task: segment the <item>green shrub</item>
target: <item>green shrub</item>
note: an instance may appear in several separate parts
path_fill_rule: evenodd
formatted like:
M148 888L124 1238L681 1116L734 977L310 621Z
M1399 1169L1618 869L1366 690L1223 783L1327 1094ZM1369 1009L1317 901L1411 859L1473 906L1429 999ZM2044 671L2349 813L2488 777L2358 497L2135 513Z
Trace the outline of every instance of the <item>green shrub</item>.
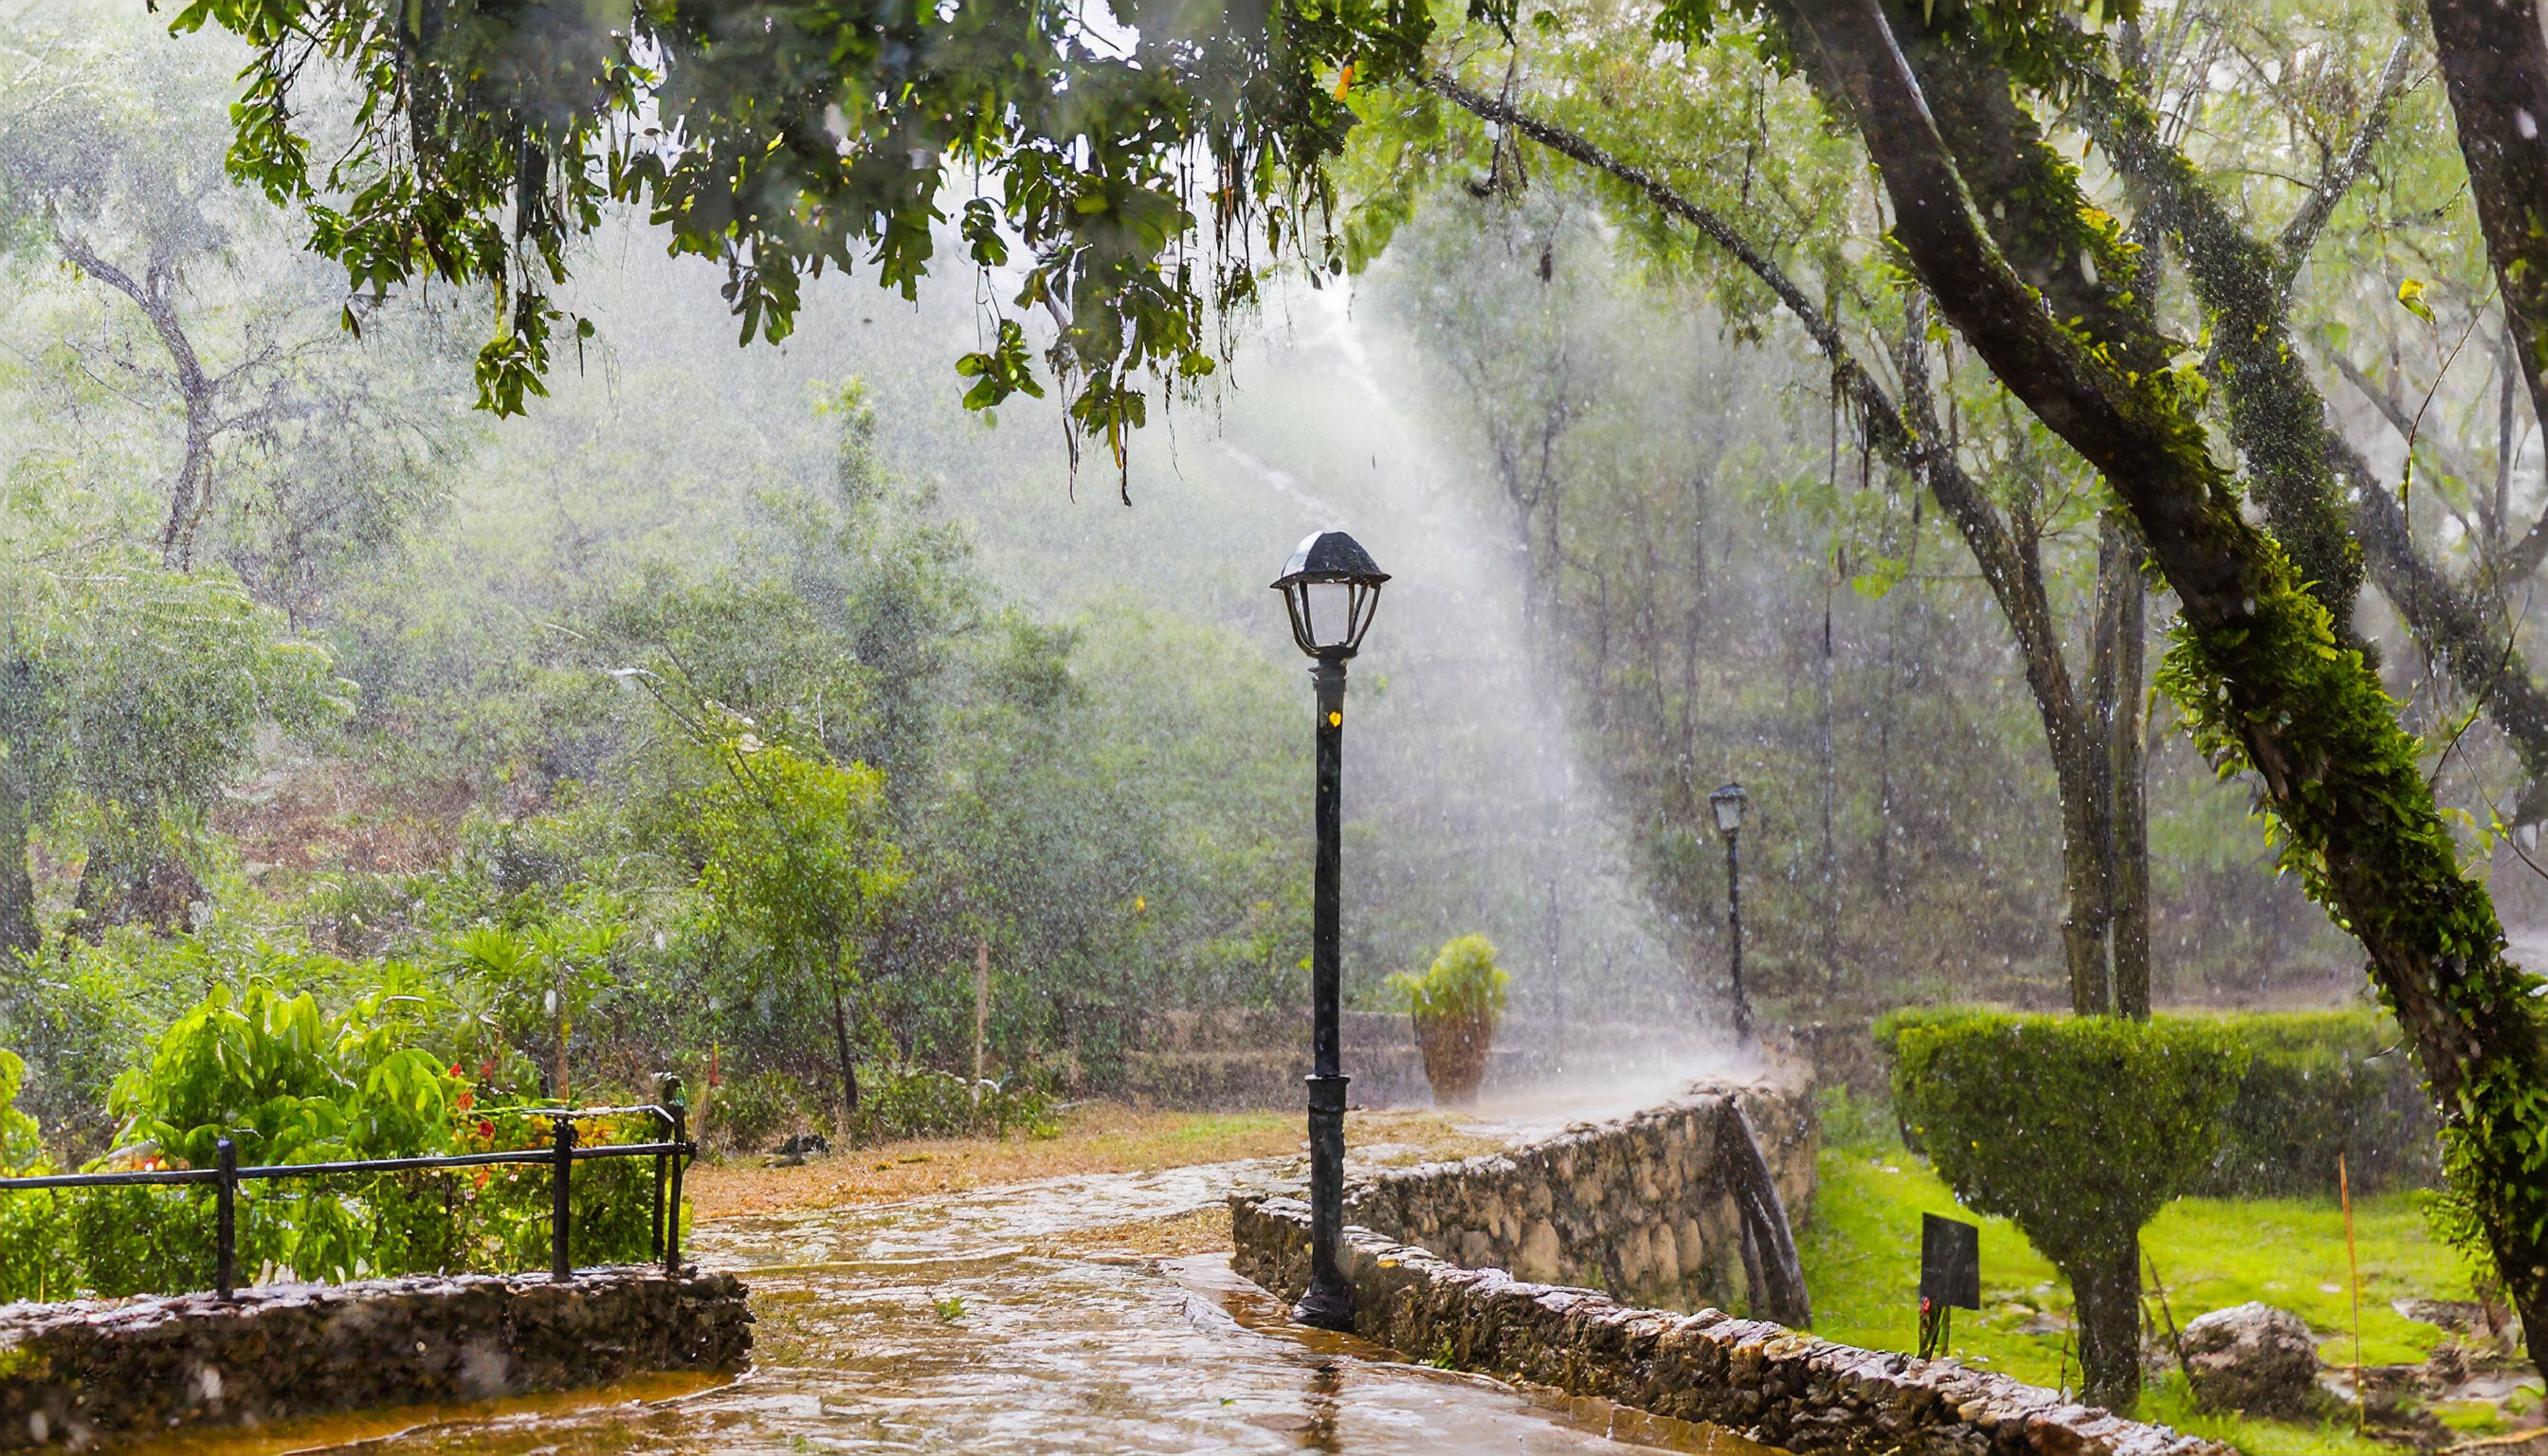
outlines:
M1048 1096L1027 1078L1014 1075L1002 1081L984 1081L977 1101L966 1079L938 1070L914 1070L889 1073L870 1080L848 1132L854 1141L867 1143L914 1138L1033 1133L1048 1125L1050 1108Z
M1980 1212L2009 1218L2071 1282L2078 1316L2086 1398L2127 1410L2138 1397L2139 1377L2139 1229L2164 1204L2190 1190L2208 1171L2220 1141L2222 1119L2249 1058L2233 1037L2214 1023L2173 1019L2152 1021L1966 1013L1907 1020L1895 1026L1894 1091L1898 1114L1962 1203Z
M488 1090L500 1058L489 1056L472 1069L441 1058L473 1032L449 1027L457 1013L426 995L374 996L331 1018L311 998L254 978L235 990L219 986L163 1033L142 1064L116 1080L111 1104L121 1120L114 1165L211 1167L220 1138L230 1137L242 1163L288 1164L548 1146L551 1126ZM245 1279L282 1273L326 1280L432 1271L500 1271L545 1266L550 1256L551 1173L533 1164L261 1180L242 1186L238 1199L238 1269ZM47 1195L54 1228L36 1277L13 1267L0 1284L10 1295L80 1290L106 1295L202 1289L215 1281L212 1189L127 1187ZM575 1165L570 1211L574 1256L579 1263L641 1261L653 1251L652 1158L582 1160ZM652 1140L658 1131L640 1118L582 1123L586 1144ZM0 1253L19 1235L16 1212L0 1212Z
M1423 974L1394 973L1387 982L1390 993L1401 999L1414 1019L1500 1017L1505 1006L1509 975L1496 964L1497 950L1485 936L1472 934L1446 942Z
M2352 1187L2358 1194L2405 1186L2431 1186L2439 1181L2439 1148L2431 1106L2393 1019L2373 1007L2309 1012L2230 1014L2199 1019L2224 1031L2251 1054L2223 1122L2215 1160L2186 1192L2205 1197L2333 1196L2337 1188L2337 1156L2343 1153ZM1946 1026L1999 1014L1987 1008L1949 1006L1899 1010L1875 1021L1872 1036L1889 1060L1909 1028ZM1904 1140L1916 1151L1922 1150L1916 1132L1905 1126Z
M732 1078L715 1088L708 1102L709 1136L719 1146L732 1150L749 1151L764 1149L783 1133L806 1121L814 1101L803 1084L793 1076L773 1070Z
M2220 1024L2253 1054L2224 1121L2222 1147L2208 1175L2191 1191L2208 1197L2333 1196L2340 1154L2355 1193L2436 1184L2440 1179L2438 1124L2401 1032L2386 1012L2368 1008L2303 1013L2244 1014L2220 1018Z

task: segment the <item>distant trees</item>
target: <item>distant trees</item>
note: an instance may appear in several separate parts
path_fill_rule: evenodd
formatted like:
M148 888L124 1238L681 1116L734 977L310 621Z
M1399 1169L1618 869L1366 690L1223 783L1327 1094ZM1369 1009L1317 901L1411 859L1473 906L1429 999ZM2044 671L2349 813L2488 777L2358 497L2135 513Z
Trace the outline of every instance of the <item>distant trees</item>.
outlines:
M41 461L133 514L117 526L174 571L220 562L300 625L321 610L342 576L376 557L444 500L457 402L432 378L432 324L409 304L348 297L284 238L282 221L234 186L201 136L220 123L210 101L211 56L154 46L118 24L87 33L30 31L4 57L16 79L0 106L0 256L66 269L89 285L86 308L65 297L37 299L25 316L52 369L47 392L86 404L116 423L111 450L84 458L69 434L28 450L20 470ZM156 498L132 488L155 476Z
M194 892L162 836L203 816L215 791L247 756L254 732L270 723L312 729L347 712L353 687L335 676L327 652L289 633L278 613L255 603L228 574L171 572L135 550L60 543L50 550L21 539L22 556L0 580L0 954L35 950L40 932L29 857L33 833L45 826L70 831L88 845L71 922L88 933L131 919L183 928Z

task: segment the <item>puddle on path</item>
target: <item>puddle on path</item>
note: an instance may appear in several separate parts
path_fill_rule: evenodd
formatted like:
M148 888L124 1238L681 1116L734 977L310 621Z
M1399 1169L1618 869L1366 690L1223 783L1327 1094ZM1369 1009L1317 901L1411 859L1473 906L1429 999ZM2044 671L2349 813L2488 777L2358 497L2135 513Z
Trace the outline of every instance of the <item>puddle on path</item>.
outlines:
M1215 1205L1232 1185L1269 1174L1275 1165L1240 1163L1147 1173L1069 1177L892 1207L826 1210L723 1221L700 1228L691 1246L702 1265L740 1272L755 1291L756 1363L742 1378L702 1389L628 1388L454 1412L390 1412L280 1427L218 1448L199 1438L186 1447L231 1455L349 1449L416 1456L464 1452L515 1456L650 1456L654 1453L1323 1451L1372 1456L1457 1451L1587 1453L1647 1449L1761 1456L1765 1449L1719 1431L1410 1364L1377 1345L1294 1326L1281 1306L1229 1272L1226 1254L1154 1260L1107 1252L1108 1229Z

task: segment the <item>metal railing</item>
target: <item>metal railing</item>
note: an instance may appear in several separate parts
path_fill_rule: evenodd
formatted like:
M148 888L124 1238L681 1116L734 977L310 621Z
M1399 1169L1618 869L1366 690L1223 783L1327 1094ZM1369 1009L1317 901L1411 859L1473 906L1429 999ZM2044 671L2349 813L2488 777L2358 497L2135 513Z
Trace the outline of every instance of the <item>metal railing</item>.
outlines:
M545 1119L553 1125L550 1146L472 1153L290 1164L239 1166L231 1138L218 1138L216 1167L0 1177L0 1192L108 1187L213 1185L216 1190L216 1291L224 1301L236 1298L236 1194L242 1182L331 1175L511 1165L548 1165L551 1169L552 1197L551 1277L563 1281L573 1277L570 1243L572 1167L578 1160L654 1157L652 1249L671 1278L680 1274L680 1210L683 1167L696 1153L696 1143L687 1138L686 1111L678 1076L657 1076L658 1103L604 1108L519 1108L491 1110L489 1115ZM670 1135L659 1141L580 1146L575 1124L580 1121L650 1114Z

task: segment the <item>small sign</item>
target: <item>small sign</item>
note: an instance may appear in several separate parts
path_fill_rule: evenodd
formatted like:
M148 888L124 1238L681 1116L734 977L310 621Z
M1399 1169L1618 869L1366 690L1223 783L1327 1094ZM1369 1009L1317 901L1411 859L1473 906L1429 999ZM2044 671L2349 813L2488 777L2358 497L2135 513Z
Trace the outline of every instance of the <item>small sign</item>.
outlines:
M1923 1302L1936 1308L1979 1309L1978 1228L1974 1225L1924 1213L1922 1231L1922 1260L1920 1294Z

